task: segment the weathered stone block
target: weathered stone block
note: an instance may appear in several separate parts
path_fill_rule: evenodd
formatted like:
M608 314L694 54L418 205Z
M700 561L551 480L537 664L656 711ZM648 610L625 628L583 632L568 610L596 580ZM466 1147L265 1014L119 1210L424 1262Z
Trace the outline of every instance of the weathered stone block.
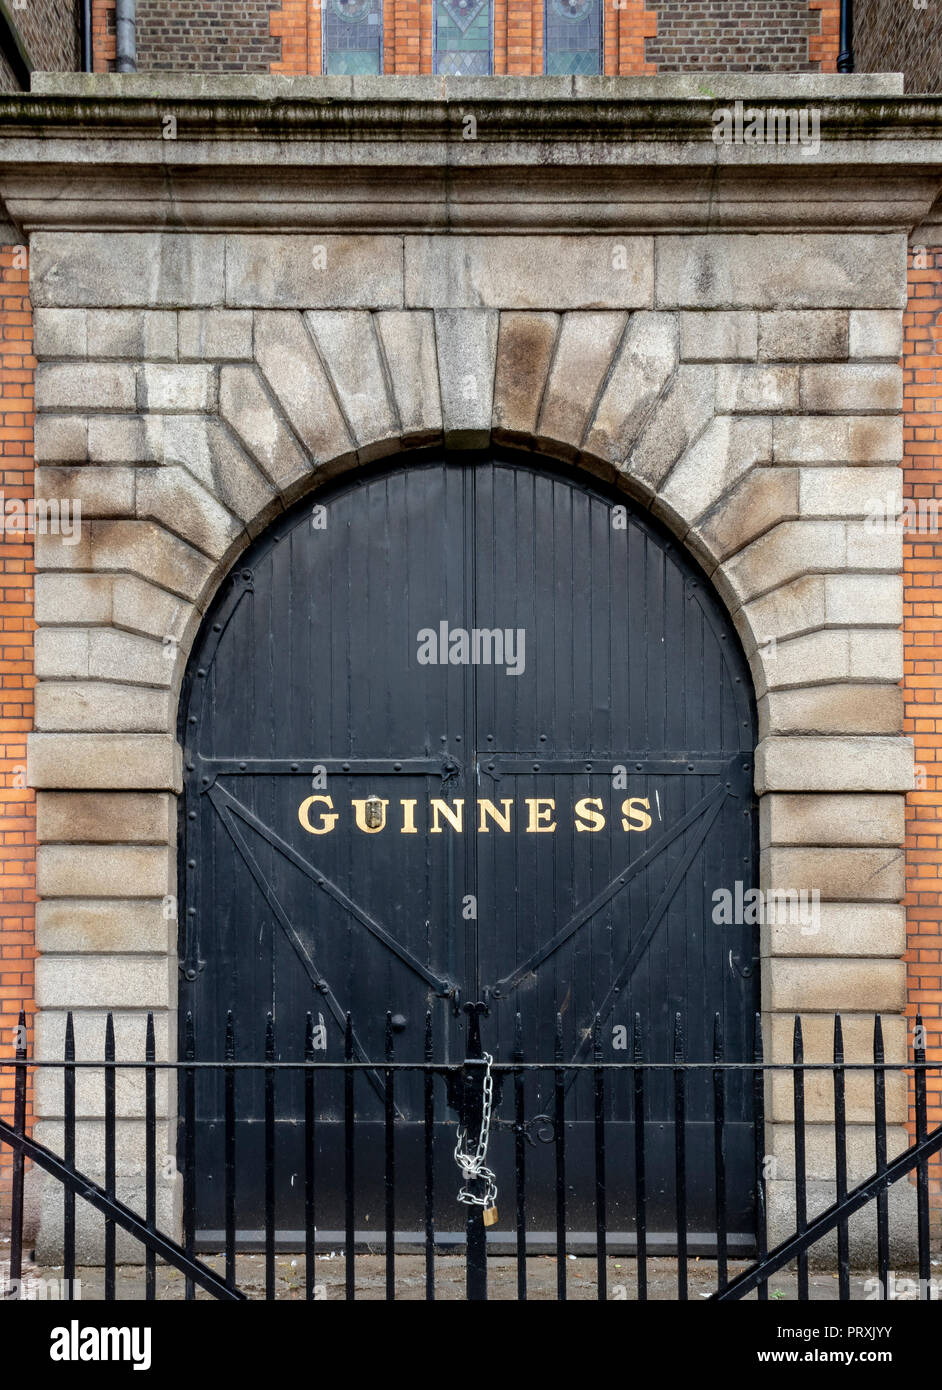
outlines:
M36 370L35 387L37 409L41 411L60 409L108 409L133 411L136 407L135 376L133 367L124 363L66 364L40 363Z
M181 752L175 738L169 735L147 734L35 733L29 737L28 772L30 785L40 788L181 790L182 782Z
M903 622L903 586L900 577L896 575L849 573L824 576L825 611L827 623L845 625L882 624L898 628Z
M761 929L761 952L763 956L835 956L892 958L901 956L906 949L905 909L890 902L867 903L811 902L806 896L793 912L789 902L784 903Z
M714 308L812 309L851 307L904 307L906 239L902 234L717 234L692 236L663 236L658 238L656 301L657 307Z
M38 307L34 313L33 333L33 350L37 359L56 358L84 358L87 354L87 338L86 311L82 309L54 309Z
M166 232L35 232L30 241L30 294L34 305L88 306L101 307L137 306L148 307L215 304L223 303L224 238L220 235Z
M431 442L441 437L443 427L435 342L434 318L430 312L386 311L375 315L375 322L392 388L403 444L414 445Z
M850 363L831 365L810 365L801 368L801 407L803 411L846 413L850 412L873 413L900 411L902 407L902 377L900 368L894 365L877 365Z
M165 846L110 844L106 845L40 844L37 851L37 890L44 898L99 897L162 898L171 891L170 857Z
M208 412L214 410L216 401L216 373L212 366L201 364L171 364L145 363L138 370L138 402L140 409L157 412Z
M762 851L762 881L774 887L816 890L822 899L833 901L851 900L897 902L905 894L904 856L901 847L792 847L772 846Z
M436 336L445 443L451 447L483 447L489 442L499 316L494 311L445 309L435 313Z
M848 356L848 316L846 312L835 310L784 310L764 313L759 316L759 331L758 354L762 360L789 362L808 360L839 360Z
M164 1009L175 1006L177 992L176 965L168 958L144 956L50 956L41 957L36 964L36 1003L41 1008L111 1008Z
M798 368L793 366L719 365L716 370L716 392L717 410L724 412L756 412L762 414L795 410L798 405Z
M759 807L762 844L799 845L874 845L897 846L903 843L905 832L905 801L901 795L832 793L813 795L771 794L763 797Z
M128 953L171 953L175 948L177 924L165 909L163 901L120 898L85 900L70 898L45 900L37 904L37 946L43 954Z
M34 456L37 463L84 463L88 457L88 419L81 416L61 416L42 414L36 417L34 428Z
M864 960L841 957L832 959L771 958L765 962L762 977L764 1008L780 1012L812 1011L829 1013L846 1011L901 1012L905 1005L905 963L897 960L870 959ZM848 1111L848 1119L867 1118Z
M145 421L141 416L93 415L88 419L88 461L102 464L117 463L137 463L151 461L145 446Z
M625 313L594 313L576 312L563 315L537 424L537 437L541 440L561 444L569 458L576 458L588 424L593 416L599 393L627 323Z
M904 791L911 789L913 775L912 743L907 739L882 737L864 738L768 737L759 742L756 755L756 788L760 794L769 791Z
M113 577L81 574L60 574L48 573L36 575L34 582L34 615L38 623L51 625L66 623L95 624L111 622Z
M653 291L653 239L649 237L563 236L431 236L405 237L405 305L441 309L505 308L510 309L615 309L651 307Z
M494 437L531 439L537 431L537 419L561 321L558 314L508 311L500 315L493 409Z
M896 310L878 310L858 309L850 312L850 356L854 358L890 360L896 362L902 354L902 315Z
M816 464L899 464L903 453L902 422L900 416L811 416L785 417L775 418L773 425L773 451L776 462Z
M250 360L252 356L253 329L251 310L180 310L178 327L180 359L200 361L217 360Z
M758 337L757 317L753 312L692 312L680 314L680 356L685 361L720 362L754 361L756 357Z
M98 468L43 465L37 468L34 477L36 499L58 504L51 519L62 518L70 525L80 526L83 520L98 517L125 517L133 513L134 503L135 473L133 469L120 467Z
M171 691L129 686L120 686L98 681L84 683L56 681L40 682L35 693L35 726L40 731L111 732L147 733L165 731L172 727L175 711Z
M176 802L166 793L97 793L42 791L37 794L37 837L41 843L98 843L123 842L166 845L175 837Z
M89 673L89 634L87 630L64 628L45 628L36 632L34 642L34 672L39 679L62 679L87 677Z
M400 431L394 404L390 401L379 343L372 315L366 312L323 310L309 313L305 317L346 422L353 433L361 461L368 461L391 451L398 443Z
M229 235L226 246L226 305L241 307L280 308L395 308L403 306L402 243L400 237L381 235Z
M770 733L793 734L891 734L901 732L903 725L902 691L894 686L861 685L850 682L827 686L817 685L804 689L773 691L760 700L758 705L760 738L767 737Z

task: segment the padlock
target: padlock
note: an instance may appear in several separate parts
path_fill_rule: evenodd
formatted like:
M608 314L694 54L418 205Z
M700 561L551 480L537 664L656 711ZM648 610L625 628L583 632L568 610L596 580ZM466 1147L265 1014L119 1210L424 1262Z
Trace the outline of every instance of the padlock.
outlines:
M496 1205L492 1205L484 1208L483 1215L483 1224L487 1227L495 1225L498 1220L498 1213Z

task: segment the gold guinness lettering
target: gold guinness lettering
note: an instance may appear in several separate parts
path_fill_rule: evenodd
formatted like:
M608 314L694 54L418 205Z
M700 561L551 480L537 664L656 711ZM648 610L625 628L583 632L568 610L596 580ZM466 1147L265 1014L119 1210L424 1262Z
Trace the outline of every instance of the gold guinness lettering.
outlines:
M323 835L332 832L342 817L329 794L306 797L298 806L298 819L304 830L313 835ZM477 798L477 833L512 833L515 804L513 798L503 798L497 803L487 798ZM527 835L557 832L556 800L548 797L528 797L517 803L518 811L525 809L522 828ZM353 823L359 832L377 835L387 829L389 800L375 795L362 799L351 799ZM457 835L464 832L464 798L457 798L451 803L442 798L429 798L428 834L444 834L446 826ZM578 833L599 833L609 824L602 797L584 797L575 801L572 811L572 828ZM612 824L627 833L648 831L652 824L649 798L632 797L620 802L618 817L613 813ZM403 798L398 801L398 817L394 811L390 826L391 833L418 835L420 828L416 822L417 798ZM469 811L469 829L473 827L473 819Z

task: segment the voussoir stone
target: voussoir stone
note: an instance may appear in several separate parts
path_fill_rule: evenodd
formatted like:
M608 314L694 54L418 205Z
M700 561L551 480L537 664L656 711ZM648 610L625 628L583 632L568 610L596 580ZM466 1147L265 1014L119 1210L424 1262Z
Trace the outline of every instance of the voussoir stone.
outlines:
M496 438L532 439L537 429L537 420L561 321L560 316L551 312L505 311L500 316L493 408L494 434Z
M156 469L142 470L137 482L136 509L138 516L156 521L183 537L189 544L216 560L223 561L233 550L243 535L242 523L201 486L185 468L174 466L166 466Z
M251 367L226 365L220 370L219 413L273 486L283 498L293 497L303 490L311 477L312 463L302 450L294 434L266 392L256 370Z
M441 437L443 426L435 341L434 317L430 311L406 311L390 310L375 314L375 322L384 354L403 443L407 445L417 445L431 442Z
M490 437L499 314L490 310L442 309L435 313L436 337L445 444L454 447L485 447Z
M584 439L584 452L612 464L622 464L677 366L679 345L676 317L671 314L639 312L632 315Z
M356 444L341 410L327 372L302 315L288 311L260 311L255 314L255 351L258 365L296 436L317 466L329 460L352 461ZM221 374L228 403L231 383L232 423L257 458L259 449L266 453L265 435L279 439L277 421L264 414L271 407L261 403L255 386L249 387L262 410L264 426L260 433L238 407L236 393L250 381L248 368L223 368ZM265 456L258 460L282 492L286 483L301 475L296 472L301 465L285 442L286 457L275 470Z
M678 458L707 427L714 414L715 402L715 368L706 365L680 364L626 460L624 470L643 491L652 495L660 489L664 479Z
M155 522L143 519L117 521L100 520L90 524L93 568L100 570L130 571L185 598L197 601L215 571L215 562Z
M381 351L372 315L365 311L343 311L319 310L307 313L305 317L345 419L355 439L360 460L365 462L390 451L398 442L400 431L395 405L390 399Z
M601 388L626 325L628 316L623 313L569 312L563 315L537 424L537 439L563 444L570 457L576 457Z
M707 563L714 564L754 541L756 537L778 524L798 515L798 485L795 470L758 467L747 472L741 481L691 528L687 541L691 549Z

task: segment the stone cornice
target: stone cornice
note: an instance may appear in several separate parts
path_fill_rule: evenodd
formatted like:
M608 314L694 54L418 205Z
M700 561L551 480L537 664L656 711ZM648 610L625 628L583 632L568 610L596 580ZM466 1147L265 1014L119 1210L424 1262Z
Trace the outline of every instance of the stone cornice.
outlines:
M25 234L40 228L177 227L222 230L239 228L523 231L734 228L832 230L846 227L911 231L923 220L942 191L942 97L903 98L896 78L795 78L621 79L232 78L153 74L130 77L45 74L28 97L0 101L0 188L10 217ZM762 110L815 111L820 121L820 147L715 143L714 111L739 99Z

